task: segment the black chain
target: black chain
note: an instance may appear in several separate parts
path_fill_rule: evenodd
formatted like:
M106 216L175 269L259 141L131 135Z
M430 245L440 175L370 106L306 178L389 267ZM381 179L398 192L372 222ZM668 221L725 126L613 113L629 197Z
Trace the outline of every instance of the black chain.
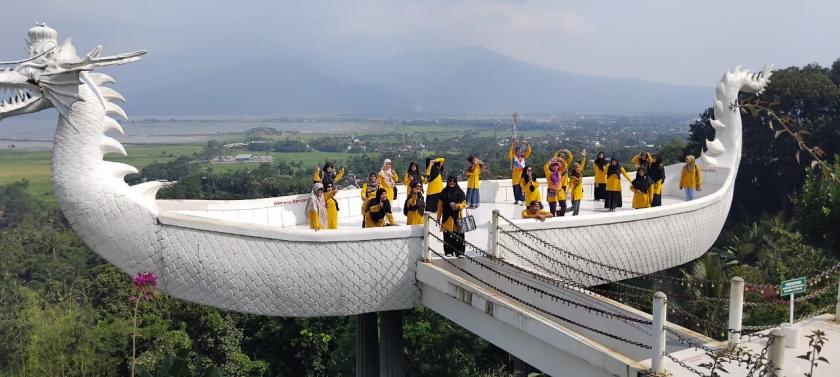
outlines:
M637 323L647 325L652 325L651 321L644 320L624 315L611 312L595 307L584 304L559 296L535 286L528 284L478 261L474 258L465 258L474 263L498 275L511 283L526 287L528 290L550 298L568 305L598 313L608 318L618 319L627 322ZM459 242L462 241L473 249L486 256L486 252L454 233ZM517 271L527 273L532 276L545 281L543 277L535 274L518 266L508 264L506 265L516 269ZM433 234L429 234L434 238L443 243L444 240ZM491 258L491 260L497 261L499 259ZM471 273L470 276L475 277Z
M771 371L775 369L774 368L772 361L767 358L767 353L773 342L776 341L776 337L770 335L765 346L760 353L758 357L754 360L752 365L748 372L747 376L750 377L754 376L756 372L762 369Z
M645 349L653 349L650 345L622 337L612 334L602 330L585 325L581 323L565 317L551 311L527 302L489 283L460 267L438 253L431 248L428 249L441 259L464 274L500 293L530 308L547 314L559 320L610 338ZM474 261L475 258L467 257L468 260Z
M703 377L707 376L707 374L703 373L678 359L670 354L666 353L663 355L672 361L676 364L697 375Z

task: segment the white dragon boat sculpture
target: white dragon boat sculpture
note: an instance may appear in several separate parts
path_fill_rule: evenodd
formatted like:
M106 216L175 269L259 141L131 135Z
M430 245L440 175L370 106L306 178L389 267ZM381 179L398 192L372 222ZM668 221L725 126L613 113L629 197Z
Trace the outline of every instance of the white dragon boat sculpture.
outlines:
M410 308L419 305L420 292L415 281L416 266L423 254L424 226L407 226L313 232L298 225L305 223L302 207L307 195L239 201L178 201L156 200L156 193L165 183L149 182L129 187L123 177L138 171L133 166L102 160L107 153L127 154L121 143L105 134L109 132L123 133L122 128L111 116L126 118L124 111L113 102L125 100L107 85L114 79L93 69L138 61L145 51L102 57L98 47L80 59L69 40L59 45L57 31L42 24L29 30L28 59L0 64L10 68L0 71L0 89L14 92L11 98L0 103L0 119L55 107L60 115L54 141L53 184L60 206L71 227L94 252L126 272L154 271L159 276L159 287L167 293L186 300L234 311L277 316L331 316ZM643 210L552 219L543 223L513 220L519 227L567 252L640 273L651 273L695 259L709 249L723 227L732 199L733 185L741 155L741 121L739 112L731 107L740 92L761 92L769 80L770 70L755 74L739 67L725 74L717 87L714 108L716 137L699 161L704 173L704 190L700 199ZM482 202L505 203L510 181L482 181ZM355 191L350 195L339 194L344 216L358 215L359 200ZM665 196L679 197L676 182L681 164L668 166ZM560 257L587 269L587 262L549 250ZM589 284L631 277L619 274ZM507 254L509 260L524 265L529 263ZM501 226L503 234L514 230ZM586 281L587 276L577 276L578 281Z

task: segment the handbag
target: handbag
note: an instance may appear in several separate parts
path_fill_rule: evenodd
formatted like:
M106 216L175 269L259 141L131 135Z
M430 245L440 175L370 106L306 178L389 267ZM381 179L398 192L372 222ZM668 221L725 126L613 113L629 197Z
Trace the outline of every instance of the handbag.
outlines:
M466 215L458 220L457 224L459 229L462 233L466 233L477 229L474 217L468 213L465 208Z

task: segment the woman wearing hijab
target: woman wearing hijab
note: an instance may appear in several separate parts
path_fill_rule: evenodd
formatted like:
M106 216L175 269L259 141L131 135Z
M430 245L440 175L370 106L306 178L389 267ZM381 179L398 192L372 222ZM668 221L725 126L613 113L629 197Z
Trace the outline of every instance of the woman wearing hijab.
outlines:
M696 165L694 155L688 155L686 158L686 163L682 169L679 187L681 189L685 189L686 196L686 200L690 201L694 199L695 191L701 191L701 187L702 179L700 170Z
M335 173L335 168L332 162L326 162L323 169L319 169L316 165L313 175L313 183L321 182L325 187L329 184L332 184L339 181L344 177L345 173L344 169L342 167L338 172L338 174Z
M648 171L648 177L652 180L651 195L651 207L661 206L661 195L665 177L665 171L658 155L652 155L651 160L650 167Z
M524 193L525 197L525 203L531 203L534 201L540 202L541 207L542 206L541 199L541 194L539 189L540 183L537 181L532 168L529 164L523 170L522 175L520 179L520 184L521 188Z
M646 152L641 152L633 157L631 161L638 171L639 168L645 168L646 172L649 169L652 158L650 153Z
M363 184L361 190L362 208L362 212L364 215L364 209L367 202L372 199L376 197L376 192L379 188L377 172L370 172L367 181ZM363 219L362 226L363 227L366 225Z
M466 171L467 179L467 195L468 208L478 208L480 201L479 187L481 170L484 166L484 162L473 155L470 155L467 159L469 164Z
M607 168L608 162L605 158L605 155L603 151L599 151L595 160L594 161L594 181L595 185L594 190L594 200L605 200L606 196Z
M388 225L396 225L392 215L390 202L387 195L387 191L380 187L376 192L376 196L365 204L364 213L365 228L378 227L382 227L386 225L386 218Z
M408 194L408 197L405 202L403 208L403 212L407 219L407 225L416 225L424 223L425 202L423 198L422 182L418 181L409 186L410 190Z
M426 171L425 171L428 183L425 204L426 205L425 212L437 212L438 208L438 201L444 187L442 175L445 168L445 160L442 156L434 159L428 158L426 160Z
M382 167L378 175L379 183L380 188L385 189L388 194L388 200L396 200L396 183L399 179L399 178L396 172L392 167L392 161L389 159L385 159Z
M532 218L536 219L540 221L545 221L545 219L553 217L553 215L549 211L541 210L541 203L534 201L527 206L521 213L522 218Z
M313 186L312 191L305 208L310 224L310 228L317 231L328 225L328 213L325 200L330 199L334 196L335 192L333 191L326 193L324 191L324 187L322 183L315 183Z
M560 157L555 157L544 164L544 172L546 176L547 186L547 200L549 204L549 209L552 216L564 216L566 208L565 193L561 189L563 181L563 173L562 169L565 165L565 161ZM560 211L557 210L558 201L560 205ZM562 196L562 202L560 199Z
M650 208L650 202L652 182L648 176L644 167L639 167L636 173L636 177L631 184L631 191L634 193L632 205L633 209Z
M526 149L523 150L520 146L517 146L516 138L514 138L508 152L508 158L511 162L512 176L512 184L515 202L513 203L516 205L520 203L525 204L525 197L523 194L520 182L526 163L526 159L530 157L532 149L529 143L526 143Z
M462 216L462 211L466 206L466 195L458 185L456 177L450 175L447 179L446 187L441 191L439 200L437 204L437 218L440 223L441 230L443 231L444 247L445 256L452 256L453 254L459 257L463 256L465 252L464 234L459 227L458 221Z
M324 185L325 193L325 201L327 213L327 229L338 229L338 213L339 209L337 200L334 197L337 192L335 188L333 183L328 183Z
M578 216L580 208L580 203L583 197L583 187L582 180L583 182L582 172L585 167L586 157L586 150L583 150L581 154L581 159L579 163L574 163L570 170L570 191L572 206L573 216Z
M403 179L403 183L409 191L413 188L415 182L420 182L421 185L426 183L426 180L419 170L418 164L412 160L409 165L408 169Z
M610 212L615 212L615 208L622 207L621 184L621 178L622 174L628 181L633 181L627 173L625 169L621 166L617 158L612 158L607 168L607 178L606 191L605 208L608 208Z

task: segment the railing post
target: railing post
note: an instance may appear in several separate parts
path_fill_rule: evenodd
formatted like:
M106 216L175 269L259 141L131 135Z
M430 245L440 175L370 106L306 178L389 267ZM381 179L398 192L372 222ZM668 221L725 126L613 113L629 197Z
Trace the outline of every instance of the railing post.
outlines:
M835 309L835 321L839 323L840 323L840 281L838 281L838 288L837 303Z
M424 262L431 262L431 255L430 244L431 218L429 213L424 213L424 229L422 247L422 257Z
M728 340L730 347L739 344L741 334L743 313L744 293L744 288L745 284L743 278L737 276L730 279L729 309L728 326Z
M664 371L664 355L666 343L666 333L665 329L667 308L667 297L663 292L659 291L654 294L653 307L652 336L652 347L651 372L657 375L662 375Z
M489 229L488 230L488 247L487 249L491 256L497 258L501 258L498 246L499 230L499 217L500 213L498 209L494 209L492 212L492 217Z
M772 342L768 351L768 359L771 364L771 369L768 371L767 376L783 376L782 370L784 358L785 342L785 337L784 333L781 329L777 328L770 331L770 337L767 341Z

